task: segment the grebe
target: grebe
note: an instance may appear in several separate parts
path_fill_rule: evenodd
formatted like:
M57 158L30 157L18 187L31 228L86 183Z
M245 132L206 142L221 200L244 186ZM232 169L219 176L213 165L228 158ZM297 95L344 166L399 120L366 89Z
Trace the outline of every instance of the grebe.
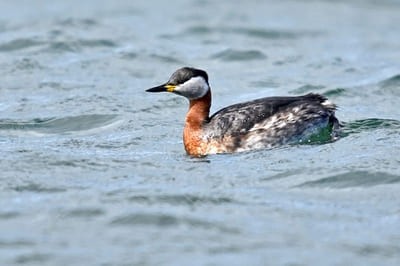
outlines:
M186 116L183 137L185 149L189 155L202 156L209 154L241 152L256 149L270 148L285 144L307 142L313 136L324 130L328 130L330 140L336 139L338 135L339 122L335 116L336 105L329 102L324 96L311 93L303 96L291 97L269 97L232 105L222 109L210 117L211 93L207 73L203 70L187 67L183 67L174 72L167 83L145 90L149 92L171 92L186 97L190 104L189 110Z

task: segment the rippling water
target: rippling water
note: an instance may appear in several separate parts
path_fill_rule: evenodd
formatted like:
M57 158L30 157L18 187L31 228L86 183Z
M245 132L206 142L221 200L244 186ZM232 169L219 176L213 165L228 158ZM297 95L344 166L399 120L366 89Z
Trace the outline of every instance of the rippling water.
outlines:
M31 1L0 2L0 148L0 265L360 265L400 265L400 112L398 106L400 91L400 3L394 0L374 1L146 1ZM213 112L229 104L271 95L297 95L312 92L321 93L340 106L337 115L342 124L341 138L337 142L321 145L304 145L230 155L215 155L199 159L188 157L184 151L181 136L187 101L179 96L146 94L144 90L167 80L174 70L185 65L200 67L208 71L213 92Z

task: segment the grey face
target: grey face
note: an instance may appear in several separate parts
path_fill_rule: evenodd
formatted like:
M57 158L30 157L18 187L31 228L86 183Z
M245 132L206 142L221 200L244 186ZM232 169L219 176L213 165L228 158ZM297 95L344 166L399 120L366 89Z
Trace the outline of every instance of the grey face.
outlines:
M176 94L184 96L190 100L197 99L202 97L206 94L209 89L208 81L208 77L205 71L197 69L185 67L180 69L173 73L173 74L167 83L167 85L172 85L177 86L170 90Z
M174 72L171 77L167 83L147 90L149 92L160 92L165 91L172 92L185 97L191 100L197 99L203 97L209 90L208 77L206 72L202 70L188 67L184 67Z
M202 97L208 92L209 88L208 84L203 77L199 76L195 77L193 77L184 83L177 86L172 92L183 96L191 100L197 99Z

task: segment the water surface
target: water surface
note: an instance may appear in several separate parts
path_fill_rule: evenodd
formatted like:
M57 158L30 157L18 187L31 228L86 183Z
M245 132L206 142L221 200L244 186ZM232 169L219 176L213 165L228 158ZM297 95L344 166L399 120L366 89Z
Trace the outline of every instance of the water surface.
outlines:
M333 265L400 265L400 155L400 112L398 106L400 87L400 36L398 32L400 5L397 1L203 1L149 1L137 3L130 1L37 1L33 3L21 0L0 2L0 144L2 157L0 163L0 265ZM297 95L314 92L323 94L339 106L337 115L343 126L339 141L322 145L302 145L230 155L214 155L203 158L191 158L185 154L181 140L184 117L188 107L185 99L169 94L146 94L143 90L166 81L174 70L186 65L207 69L213 93L212 113L227 105L256 98L277 95Z

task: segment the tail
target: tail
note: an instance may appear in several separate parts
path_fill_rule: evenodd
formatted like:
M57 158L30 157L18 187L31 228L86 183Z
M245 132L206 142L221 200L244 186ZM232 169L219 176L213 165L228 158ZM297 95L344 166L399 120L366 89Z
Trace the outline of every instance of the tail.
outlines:
M330 111L333 112L337 109L337 106L333 103L328 100L325 96L318 94L312 93L310 93L303 96L306 97L311 100L314 101L318 102ZM335 119L337 120L336 117Z
M332 140L337 140L339 137L340 129L340 125L339 121L335 116L335 112L337 109L337 105L336 105L328 100L325 96L318 94L310 93L304 96L308 98L318 102L328 111L329 119L329 124L331 127L331 134Z

